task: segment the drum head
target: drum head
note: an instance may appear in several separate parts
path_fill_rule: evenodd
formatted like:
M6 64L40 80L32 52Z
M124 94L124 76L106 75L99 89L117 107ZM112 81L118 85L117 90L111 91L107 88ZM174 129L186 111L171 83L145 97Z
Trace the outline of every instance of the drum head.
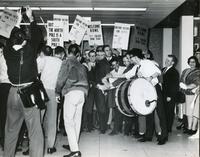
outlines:
M129 86L128 93L128 97L129 103L133 110L134 111L138 114L143 115L147 115L153 112L156 106L157 102L157 94L155 89L153 85L149 82L143 78L139 78L134 80L133 80ZM151 102L152 101L154 102ZM148 102L150 103L147 103Z

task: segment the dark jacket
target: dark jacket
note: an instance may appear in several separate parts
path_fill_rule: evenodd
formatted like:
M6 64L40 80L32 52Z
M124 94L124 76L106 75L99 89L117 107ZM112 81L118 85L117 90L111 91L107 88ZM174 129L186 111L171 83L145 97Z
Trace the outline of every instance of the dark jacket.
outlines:
M74 56L72 57L70 57L66 60L62 62L61 68L59 72L59 74L57 80L56 89L56 93L61 94L64 96L66 94L70 91L75 90L79 90L83 91L87 96L88 89L88 85L86 68L79 62L77 60Z
M165 97L170 97L175 98L176 95L179 89L179 72L174 68L176 67L172 67L170 68L165 72L163 74L163 81L162 85L163 93Z
M40 28L37 26L35 22L32 22L29 27L30 34L28 38L26 38L26 36L25 32L21 29L17 27L14 27L11 33L11 35L6 44L5 51L5 56L6 62L8 69L8 76L10 81L14 84L31 82L35 80L36 78L38 73L37 68L36 57L37 59L37 54L39 47L43 42L43 36ZM18 44L22 44L23 40L27 40L27 44L21 49L17 51L13 50L13 45ZM23 63L21 67L20 79L19 81L19 77L20 61L22 57L23 59Z
M102 84L102 77L103 79L106 75L107 74L111 71L110 65L106 58L102 59L104 60L101 60L96 63L96 67L95 76L96 84Z

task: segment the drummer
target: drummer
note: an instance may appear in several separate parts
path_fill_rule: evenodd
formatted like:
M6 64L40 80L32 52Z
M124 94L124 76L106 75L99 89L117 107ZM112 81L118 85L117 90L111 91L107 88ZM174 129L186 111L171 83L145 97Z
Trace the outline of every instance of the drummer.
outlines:
M161 131L161 135L158 136L158 145L160 145L165 144L168 139L168 137L166 125L166 119L164 113L163 101L162 96L161 88L159 84L158 78L161 74L161 72L159 68L155 65L155 63L150 60L146 59L145 60L141 50L139 49L132 49L131 52L132 52L132 56L131 60L133 60L138 66L139 67L137 73L135 74L139 77L142 77L146 79L147 81L151 82L154 87L155 87L158 97L156 111L157 111L160 122ZM154 130L154 113L152 113L146 116L146 132L144 136L139 140L141 142L152 141Z

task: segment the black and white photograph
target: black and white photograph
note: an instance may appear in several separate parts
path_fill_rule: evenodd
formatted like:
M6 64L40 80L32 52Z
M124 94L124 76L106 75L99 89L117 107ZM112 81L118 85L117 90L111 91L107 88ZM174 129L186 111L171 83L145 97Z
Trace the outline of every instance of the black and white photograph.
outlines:
M200 0L0 0L0 157L162 157L199 157L199 127L200 123L199 119L200 67Z

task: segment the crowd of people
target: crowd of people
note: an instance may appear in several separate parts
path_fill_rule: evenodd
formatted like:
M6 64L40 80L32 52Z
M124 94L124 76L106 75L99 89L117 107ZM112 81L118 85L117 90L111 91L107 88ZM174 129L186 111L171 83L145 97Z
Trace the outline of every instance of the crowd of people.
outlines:
M198 51L188 59L189 68L184 70L181 74L176 68L178 60L174 55L168 55L163 69L154 59L151 50L142 50L135 48L128 51L123 51L119 49L112 50L109 45L98 46L82 52L79 46L72 41L67 48L58 46L54 49L44 43L42 31L36 23L31 9L27 7L25 15L18 11L18 21L5 45L0 42L0 93L1 97L0 102L0 144L4 151L4 157L14 157L23 140L25 134L27 134L29 141L29 149L22 154L34 157L43 157L44 151L52 155L56 150L55 143L57 134L61 132L67 135L68 139L68 144L63 145L64 148L70 150L70 154L63 157L81 157L81 153L79 149L79 138L82 131L91 132L98 129L100 134L108 133L112 136L123 133L126 136L134 136L140 142L152 141L154 135L157 137L158 145L164 145L170 138L169 134L173 131L173 125L175 118L175 107L178 111L180 124L177 129L183 129L183 133L190 135L190 139L198 137L199 129L198 125L199 119L199 99L200 69L199 65L200 57L200 52ZM119 110L115 100L115 93L120 83L129 80L135 80L139 78L144 78L153 85L157 94L157 105L154 111L147 115L134 114L133 118L125 115ZM20 92L29 87L38 79L41 80L48 96L48 101L46 101L46 107L40 108L38 104L29 107L22 99ZM30 26L20 26L21 21L26 21L30 22ZM184 101L177 99L179 92L183 93ZM33 97L31 101L36 102Z

